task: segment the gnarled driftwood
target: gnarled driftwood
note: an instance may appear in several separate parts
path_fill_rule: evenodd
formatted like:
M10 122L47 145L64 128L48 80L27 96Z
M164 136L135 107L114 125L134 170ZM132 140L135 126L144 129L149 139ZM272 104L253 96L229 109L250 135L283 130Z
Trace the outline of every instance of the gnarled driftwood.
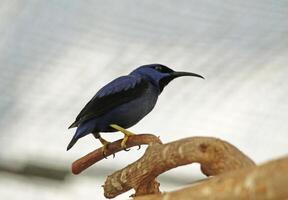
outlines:
M288 199L288 156L285 157L262 165L236 170L213 177L207 180L176 191L155 195L146 195L135 198L135 200L190 200L202 200L224 200L222 199L233 200L284 200Z
M136 192L135 196L160 193L159 186L160 184L156 181L156 177L167 170L180 166L196 162L201 164L201 169L204 174L208 176L215 175L230 171L247 167L255 166L254 162L235 147L227 142L216 138L208 137L192 137L165 144L162 144L158 137L148 134L142 134L133 136L128 140L127 147L130 147L145 144L149 145L144 155L139 159L133 163L107 177L104 187L104 195L108 198L113 198L133 188L134 188ZM101 148L81 158L73 163L72 168L73 173L77 174L96 162L104 158ZM110 144L107 156L122 150L120 146L121 140L119 140Z

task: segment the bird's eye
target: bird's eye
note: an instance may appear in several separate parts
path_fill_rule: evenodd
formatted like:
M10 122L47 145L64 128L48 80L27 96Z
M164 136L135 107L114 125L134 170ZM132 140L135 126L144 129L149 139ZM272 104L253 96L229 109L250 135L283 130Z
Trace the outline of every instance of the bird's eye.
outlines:
M154 68L158 71L162 72L163 70L162 66L157 66Z
M161 65L155 65L157 66L153 66L153 69L157 70L158 72L165 73L169 73L173 72L173 70L165 66Z

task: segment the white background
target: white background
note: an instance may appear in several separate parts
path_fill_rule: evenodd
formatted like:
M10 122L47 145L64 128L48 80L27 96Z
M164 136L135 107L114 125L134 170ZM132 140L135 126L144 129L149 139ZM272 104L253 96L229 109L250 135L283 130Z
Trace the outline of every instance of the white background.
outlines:
M80 140L70 151L66 153L66 147L75 130L66 130L83 106L102 86L118 76L127 74L140 64L161 63L179 71L189 71L203 75L207 79L187 78L177 79L164 90L154 110L131 130L138 133L153 133L160 136L163 142L167 142L191 136L213 136L229 141L258 163L286 155L288 142L288 83L288 2L284 0L275 1L271 0L234 1L218 0L155 1L149 0L97 1L55 0L47 1L25 0L1 0L0 5L0 152L0 199L11 199L104 199L101 186L105 180L106 176L130 163L140 157L144 150L125 152L116 155L115 159L110 158L97 164L78 176L74 176L68 171L72 162L101 145L90 135ZM204 177L200 172L198 165L177 168L160 177L161 189L165 191L175 189ZM59 169L68 172L64 179L59 181L35 176L28 176L22 173L27 165L45 166L52 169ZM102 135L111 141L123 137L119 132ZM126 200L133 190L117 198Z

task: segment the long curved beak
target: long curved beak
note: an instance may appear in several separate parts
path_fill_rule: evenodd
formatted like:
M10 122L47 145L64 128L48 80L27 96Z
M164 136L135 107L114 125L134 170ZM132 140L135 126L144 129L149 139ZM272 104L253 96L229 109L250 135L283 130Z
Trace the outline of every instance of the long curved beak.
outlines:
M195 73L185 72L172 72L170 75L174 78L185 76L191 76L198 77L204 79L206 79L204 77L200 75Z

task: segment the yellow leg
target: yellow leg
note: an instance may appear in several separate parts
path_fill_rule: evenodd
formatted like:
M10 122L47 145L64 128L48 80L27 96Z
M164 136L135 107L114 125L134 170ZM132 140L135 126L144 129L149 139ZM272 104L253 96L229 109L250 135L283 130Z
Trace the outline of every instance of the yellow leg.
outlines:
M133 135L135 135L135 134L115 124L111 124L110 126L115 129L121 132L125 135L121 143L121 147L123 148L126 148L126 143L129 137Z
M107 153L108 146L110 143L110 142L105 140L105 139L100 136L99 138L98 138L102 145L103 145L102 150L104 156L106 156L106 151Z

